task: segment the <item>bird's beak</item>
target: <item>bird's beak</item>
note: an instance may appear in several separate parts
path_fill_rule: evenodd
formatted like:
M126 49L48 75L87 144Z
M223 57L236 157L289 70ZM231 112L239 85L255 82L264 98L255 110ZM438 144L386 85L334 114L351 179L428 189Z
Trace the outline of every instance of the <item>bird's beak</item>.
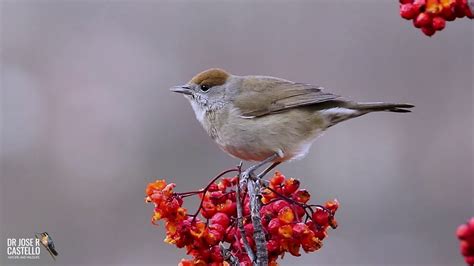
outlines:
M177 93L181 93L187 95L192 95L192 92L190 87L186 85L181 85L179 86L175 86L169 89L172 91Z

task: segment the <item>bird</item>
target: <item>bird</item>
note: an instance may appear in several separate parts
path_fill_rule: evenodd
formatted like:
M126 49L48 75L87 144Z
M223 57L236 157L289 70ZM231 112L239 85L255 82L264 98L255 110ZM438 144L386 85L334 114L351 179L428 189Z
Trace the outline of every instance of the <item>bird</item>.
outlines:
M58 255L58 253L56 249L53 241L50 235L46 232L39 233L40 237L39 237L41 244L45 247L52 257L54 260L56 255L57 257Z
M196 74L187 84L170 87L171 91L182 94L190 103L197 119L202 125L205 130L221 149L232 156L245 161L253 161L258 163L251 172L268 162L273 164L262 173L264 174L282 162L303 158L316 138L329 128L341 122L370 113L382 111L398 113L408 113L414 105L405 103L365 102L357 102L332 93L320 86L296 82L271 76L253 75L242 76L234 75L220 68L212 68Z

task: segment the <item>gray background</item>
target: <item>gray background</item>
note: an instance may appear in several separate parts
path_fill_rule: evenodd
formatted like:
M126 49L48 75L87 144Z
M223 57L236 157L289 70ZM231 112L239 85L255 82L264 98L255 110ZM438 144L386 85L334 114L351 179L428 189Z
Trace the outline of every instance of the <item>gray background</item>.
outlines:
M47 231L52 234L60 254L54 265L176 265L185 252L163 243L164 228L150 225L153 207L143 202L145 185L157 177L165 177L175 182L179 191L196 189L221 170L231 167L238 162L222 153L201 128L185 98L167 91L170 86L184 83L196 73L210 67L221 67L235 74L263 74L326 86L330 91L358 100L376 100L408 102L417 104L413 114L377 113L353 120L331 129L315 143L305 159L278 167L287 175L301 178L317 203L337 197L342 205L337 215L341 227L331 233L322 250L296 258L287 255L281 265L392 264L463 265L454 233L458 225L474 214L473 189L473 23L466 19L458 20L430 39L399 17L398 0L374 1L347 1L87 1L1 1L1 157L0 264L54 264L45 251L37 261L11 261L5 257L6 237L31 237L34 231Z

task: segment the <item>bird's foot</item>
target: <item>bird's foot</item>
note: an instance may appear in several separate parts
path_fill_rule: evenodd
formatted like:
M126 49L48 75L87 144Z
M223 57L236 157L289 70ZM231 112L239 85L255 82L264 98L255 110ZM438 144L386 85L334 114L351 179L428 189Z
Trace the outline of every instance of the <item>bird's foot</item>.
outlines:
M240 187L245 189L248 179L254 180L259 180L275 167L280 164L280 162L273 162L275 160L275 159L283 157L282 151L274 154L266 159L256 164L251 166L245 170L240 172ZM258 175L255 174L255 171L264 165L271 162L273 163ZM242 163L242 161L239 166L241 169Z

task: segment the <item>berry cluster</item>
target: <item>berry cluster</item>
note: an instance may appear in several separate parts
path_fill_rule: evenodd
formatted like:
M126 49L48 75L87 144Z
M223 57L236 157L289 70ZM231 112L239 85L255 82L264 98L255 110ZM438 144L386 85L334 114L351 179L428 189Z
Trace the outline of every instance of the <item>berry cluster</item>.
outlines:
M420 28L423 33L428 36L434 35L436 31L440 31L444 29L447 21L452 21L458 18L468 17L469 18L474 18L473 14L470 9L467 0L400 0L400 16L408 20L413 20L413 23L416 28Z
M165 242L175 245L179 248L186 248L188 254L192 256L191 260L182 259L179 265L228 265L222 254L223 247L243 265L252 265L245 248L246 243L255 252L256 246L253 237L254 229L250 216L249 196L246 191L240 192L242 215L242 225L238 227L236 194L239 181L237 177L224 177L218 181L214 180L205 188L197 191L180 193L174 192L175 183L167 184L165 180L158 180L149 184L146 189L146 201L154 204L155 208L151 223L155 224L160 220L165 220L166 235ZM288 252L295 256L300 256L300 247L306 252L312 252L320 249L328 227L336 228L337 224L334 215L339 205L336 200L326 202L325 206L307 204L310 198L309 191L299 188L300 182L293 178L286 178L277 171L262 191L260 214L267 244L269 265L277 265L277 258ZM198 194L202 201L195 214L188 214L187 210L182 207L184 198ZM241 231L245 231L245 237L247 241L243 241Z
M474 217L472 217L468 222L459 226L456 233L461 242L460 245L461 254L465 257L465 260L468 265L474 265Z

